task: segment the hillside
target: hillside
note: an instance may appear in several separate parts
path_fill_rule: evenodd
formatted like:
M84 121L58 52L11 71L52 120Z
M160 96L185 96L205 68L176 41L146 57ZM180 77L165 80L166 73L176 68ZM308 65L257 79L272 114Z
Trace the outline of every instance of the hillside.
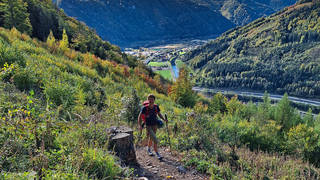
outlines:
M225 17L236 25L239 26L244 25L260 17L266 16L278 11L287 6L294 4L297 0L288 0L286 1L276 0L224 0L202 0L205 1L209 5L211 9L218 10Z
M168 0L164 1L158 0L148 1L150 0L110 1L104 1L100 0L96 1L91 0L87 1L77 0L59 0L58 4L68 15L86 23L91 27L95 29L102 38L107 40L122 47L135 47L167 43L188 38L203 38L216 37L222 33L236 25L245 24L261 16L273 13L277 10L294 3L293 0L283 2L279 1L262 1L258 3L254 1L249 2L245 1L232 0L228 1L214 0Z
M107 58L103 59L90 52L76 51L69 40L66 30L62 30L57 40L51 32L44 42L30 35L34 29L29 20L30 14L26 13L29 6L21 0L0 0L0 13L3 26L15 26L7 29L0 26L0 179L41 179L45 180L60 179L108 179L136 179L141 176L146 176L151 179L179 179L209 177L213 179L320 179L320 116L313 117L310 110L303 118L291 106L286 94L278 104L271 105L269 97L265 94L263 103L257 105L252 103L244 104L239 101L236 96L229 99L218 93L212 99L206 99L192 92L192 84L187 70L181 68L179 77L175 83L171 84L154 74L141 63L131 58L131 66L125 59L131 57L121 56L117 62L113 56L116 51L105 51ZM168 127L159 129L157 133L161 153L164 157L164 161L160 161L154 157L145 157L146 131L141 135L137 129L137 117L142 103L150 93L154 94L162 113L168 115ZM137 152L138 162L136 166L127 166L109 147L109 132L107 128L122 125L132 127ZM45 5L49 1L38 1L37 5ZM9 12L14 12L14 16L7 16ZM175 173L184 171L187 173L176 175ZM12 11L8 11L8 7L14 7ZM19 17L11 20L7 17Z
M1 0L0 3L3 3L0 8L0 26L7 28L12 28L14 25L20 32L25 32L29 35L45 42L51 30L56 40L57 39L62 39L62 34L63 30L66 30L71 47L83 53L89 52L103 59L107 58L120 63L124 63L130 66L134 66L133 58L127 56L121 52L119 47L111 44L107 41L103 41L94 31L84 24L66 15L63 11L58 9L51 1L29 0ZM18 7L13 11L8 11L13 7Z
M215 40L187 54L184 59L197 71L196 85L217 88L223 88L246 89L273 92L282 94L287 91L290 95L314 98L320 98L320 58L320 22L319 20L320 4L317 0L313 2L298 3L268 17L261 18L245 26L236 28L225 33Z

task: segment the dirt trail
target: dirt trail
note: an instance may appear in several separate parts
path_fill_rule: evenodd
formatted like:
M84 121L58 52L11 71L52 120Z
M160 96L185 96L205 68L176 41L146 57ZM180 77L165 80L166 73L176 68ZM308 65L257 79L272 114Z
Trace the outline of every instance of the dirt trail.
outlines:
M160 148L159 149L160 154L164 157L160 162L156 156L150 156L147 154L146 147L137 147L136 152L137 160L139 165L135 167L136 171L135 173L138 177L134 179L149 180L161 180L165 179L188 180L194 180L209 179L207 175L200 174L195 170L190 170L183 168L182 163L179 162L181 158L177 155L170 153L168 149Z

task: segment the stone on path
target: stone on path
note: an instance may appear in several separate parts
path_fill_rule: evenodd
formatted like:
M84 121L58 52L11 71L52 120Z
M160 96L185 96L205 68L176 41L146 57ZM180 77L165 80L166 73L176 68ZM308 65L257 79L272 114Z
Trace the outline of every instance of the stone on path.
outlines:
M178 171L179 172L185 174L187 171L183 166L179 166L177 167Z

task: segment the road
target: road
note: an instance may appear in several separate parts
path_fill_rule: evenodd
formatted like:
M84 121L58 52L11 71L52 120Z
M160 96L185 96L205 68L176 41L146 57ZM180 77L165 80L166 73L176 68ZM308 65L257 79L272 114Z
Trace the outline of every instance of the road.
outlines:
M211 92L213 93L220 92L223 94L235 94L245 96L249 96L261 98L264 96L264 93L255 92L241 91L232 90L218 89L213 89L198 87L193 87L193 90L199 92ZM314 100L306 99L290 96L289 95L289 100L296 103L300 103L310 105L316 106L320 106L320 101ZM284 95L269 94L270 99L276 100L280 100L283 96Z

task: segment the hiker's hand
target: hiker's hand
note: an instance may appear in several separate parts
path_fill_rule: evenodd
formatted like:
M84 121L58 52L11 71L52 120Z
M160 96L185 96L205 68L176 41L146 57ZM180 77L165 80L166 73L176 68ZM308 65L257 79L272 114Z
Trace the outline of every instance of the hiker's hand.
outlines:
M141 131L143 129L141 125L139 125L139 130Z

